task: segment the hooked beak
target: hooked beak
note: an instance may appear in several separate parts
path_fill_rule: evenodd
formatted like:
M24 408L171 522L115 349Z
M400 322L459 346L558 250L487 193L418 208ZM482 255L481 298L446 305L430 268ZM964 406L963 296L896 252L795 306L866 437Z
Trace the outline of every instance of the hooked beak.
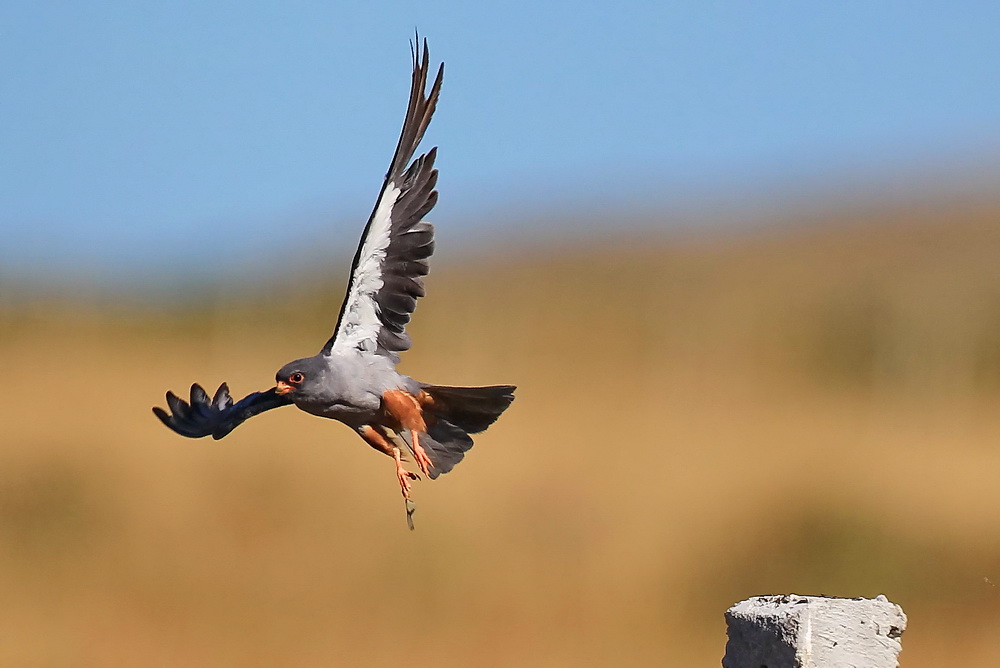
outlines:
M282 396L287 394L294 389L292 386L285 382L278 380L277 383L275 393Z

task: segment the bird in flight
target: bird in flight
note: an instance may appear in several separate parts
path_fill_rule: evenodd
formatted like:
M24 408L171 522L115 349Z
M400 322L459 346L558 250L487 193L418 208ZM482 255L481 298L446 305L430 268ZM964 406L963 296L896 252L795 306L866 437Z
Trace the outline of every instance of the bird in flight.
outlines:
M312 415L338 420L355 430L370 446L394 459L395 473L406 505L408 526L412 529L411 481L420 477L403 466L404 455L410 457L423 474L432 479L451 470L474 444L470 435L485 431L513 401L514 386L459 387L424 384L396 371L400 353L410 348L411 340L405 329L419 298L425 295L424 280L434 247L433 226L423 218L437 202L436 147L411 161L435 110L443 78L442 62L428 93L429 55L426 40L421 45L419 39L411 45L413 68L409 102L399 141L374 208L365 227L353 263L346 295L333 333L318 354L290 362L277 370L275 386L234 403L224 382L211 398L199 384L193 384L188 402L167 391L166 400L170 412L155 406L152 411L167 427L184 437L221 439L246 420L265 411L292 404Z

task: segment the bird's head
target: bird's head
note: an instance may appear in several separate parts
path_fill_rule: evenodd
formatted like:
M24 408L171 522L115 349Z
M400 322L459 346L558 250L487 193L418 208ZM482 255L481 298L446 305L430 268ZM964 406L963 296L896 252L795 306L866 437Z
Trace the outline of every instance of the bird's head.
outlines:
M327 364L318 356L317 356L293 361L283 366L276 374L276 393L280 395L287 395L292 399L309 395L321 386L323 376L327 369Z

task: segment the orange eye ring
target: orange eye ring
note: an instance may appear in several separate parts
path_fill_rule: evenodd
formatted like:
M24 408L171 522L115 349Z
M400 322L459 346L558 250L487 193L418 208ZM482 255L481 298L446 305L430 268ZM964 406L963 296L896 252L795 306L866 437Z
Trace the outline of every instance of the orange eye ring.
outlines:
M289 376L289 382L293 384L297 384L301 383L304 379L304 375L299 372L295 372Z

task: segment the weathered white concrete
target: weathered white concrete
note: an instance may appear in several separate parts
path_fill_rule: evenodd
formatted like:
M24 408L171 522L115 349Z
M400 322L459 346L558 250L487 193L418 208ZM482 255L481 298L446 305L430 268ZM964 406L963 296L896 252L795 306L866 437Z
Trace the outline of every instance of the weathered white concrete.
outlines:
M755 597L736 604L726 612L729 639L722 664L724 668L896 668L901 647L900 638L906 627L906 617L901 608L880 595L875 599L844 599L787 595Z

